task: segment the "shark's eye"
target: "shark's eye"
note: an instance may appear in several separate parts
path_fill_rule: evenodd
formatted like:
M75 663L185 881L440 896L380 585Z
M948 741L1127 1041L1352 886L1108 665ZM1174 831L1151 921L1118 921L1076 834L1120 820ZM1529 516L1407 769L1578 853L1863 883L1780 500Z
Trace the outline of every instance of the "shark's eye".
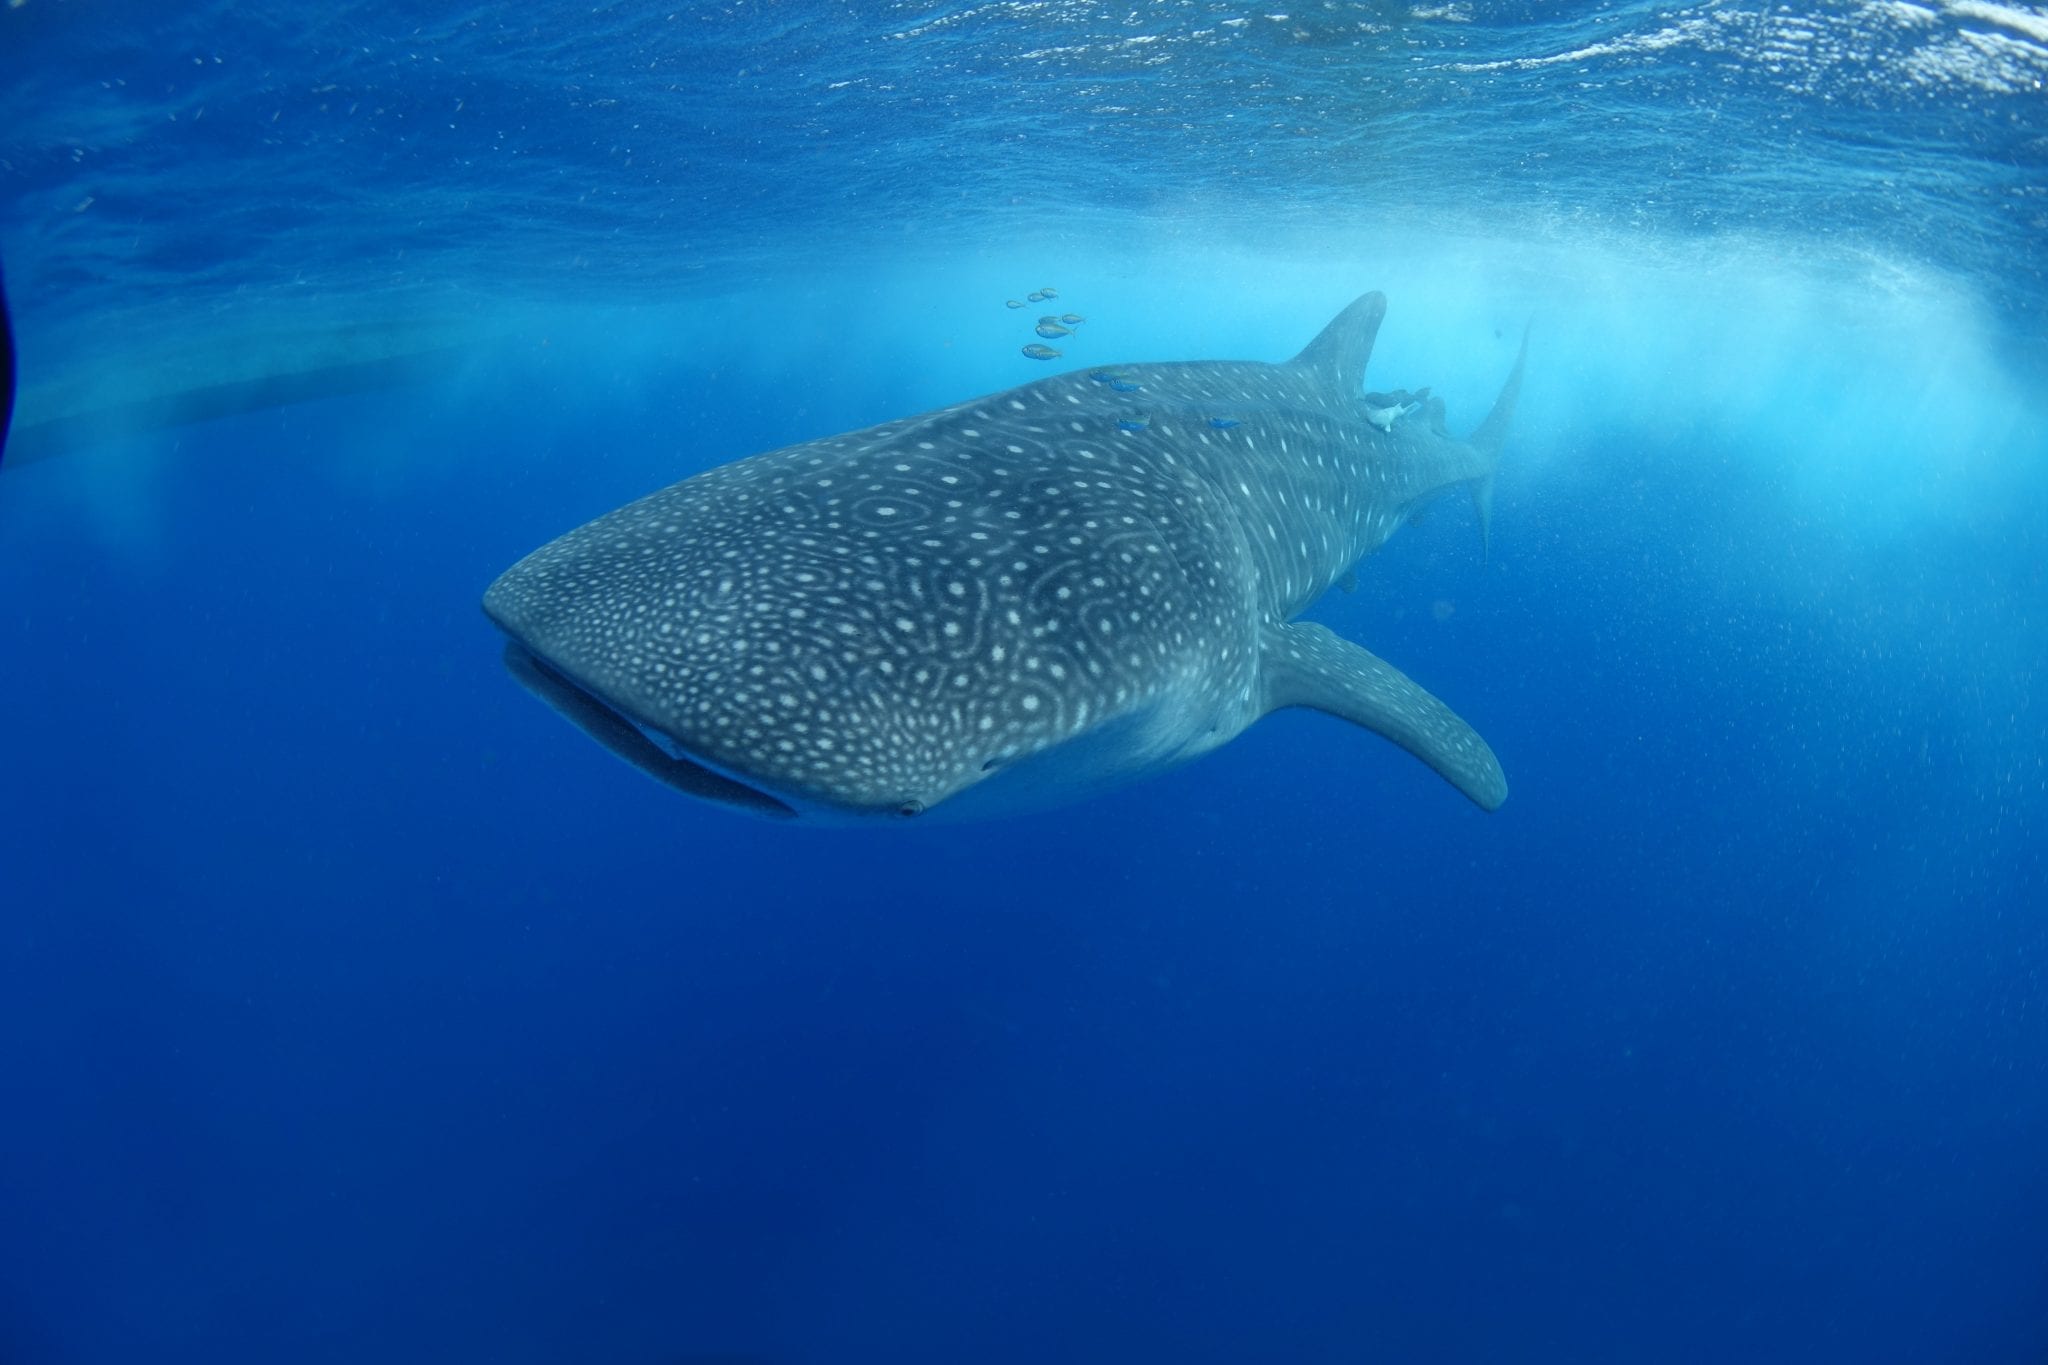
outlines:
M924 803L913 799L903 802L898 808L898 814L906 818L914 817L922 813L925 809Z

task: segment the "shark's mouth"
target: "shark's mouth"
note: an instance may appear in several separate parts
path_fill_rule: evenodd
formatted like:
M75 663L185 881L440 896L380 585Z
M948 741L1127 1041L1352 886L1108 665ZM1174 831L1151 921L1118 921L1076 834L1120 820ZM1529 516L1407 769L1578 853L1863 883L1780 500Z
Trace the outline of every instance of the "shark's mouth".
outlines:
M504 647L504 666L525 688L582 729L593 740L654 779L685 794L769 818L790 819L799 815L795 808L777 798L707 767L682 753L665 735L655 739L641 726L574 682L514 639Z

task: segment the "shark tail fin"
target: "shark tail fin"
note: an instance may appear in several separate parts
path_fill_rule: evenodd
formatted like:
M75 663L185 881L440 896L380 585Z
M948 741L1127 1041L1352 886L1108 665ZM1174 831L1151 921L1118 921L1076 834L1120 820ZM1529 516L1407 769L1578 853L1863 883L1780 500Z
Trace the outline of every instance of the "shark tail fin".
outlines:
M1529 332L1526 326L1513 368L1487 416L1469 437L1469 444L1486 457L1487 471L1472 482L1473 499L1481 531L1483 554L1490 559L1490 527L1496 466L1518 399L1524 374Z
M1518 399L1523 379L1528 341L1528 331L1526 327L1514 366L1487 416L1468 438L1470 444L1492 459L1496 459L1503 443Z
M1361 296L1343 310L1290 362L1294 367L1311 372L1320 382L1346 394L1357 394L1362 387L1371 351L1386 310L1386 295L1376 290Z

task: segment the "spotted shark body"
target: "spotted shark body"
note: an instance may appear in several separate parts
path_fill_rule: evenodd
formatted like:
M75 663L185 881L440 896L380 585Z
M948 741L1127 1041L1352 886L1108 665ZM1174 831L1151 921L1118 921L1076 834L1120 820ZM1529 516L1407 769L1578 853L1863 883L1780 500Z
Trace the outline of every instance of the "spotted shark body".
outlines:
M1506 780L1489 746L1441 702L1366 650L1295 616L1391 535L1418 504L1452 485L1471 485L1485 525L1495 464L1520 387L1521 358L1483 423L1464 441L1445 434L1442 402L1384 429L1370 421L1361 381L1386 302L1375 292L1356 300L1290 363L1149 363L1065 374L933 412L766 453L712 469L598 518L527 555L487 589L484 610L508 634L507 665L530 687L613 751L678 789L757 814L811 819L991 812L1063 801L1183 762L1224 743L1267 712L1294 705L1326 711L1393 739L1489 811L1506 799Z

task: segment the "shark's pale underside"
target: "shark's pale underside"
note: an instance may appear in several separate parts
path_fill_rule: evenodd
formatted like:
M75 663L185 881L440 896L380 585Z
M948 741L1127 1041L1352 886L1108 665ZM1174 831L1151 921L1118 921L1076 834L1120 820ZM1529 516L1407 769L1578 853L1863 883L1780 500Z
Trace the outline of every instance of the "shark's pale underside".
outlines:
M506 661L520 679L619 755L681 790L764 815L812 819L986 812L1066 800L1197 757L1283 706L1316 708L1379 733L1419 757L1484 809L1497 808L1508 790L1495 754L1451 709L1366 649L1294 617L1385 541L1420 503L1452 485L1470 485L1485 526L1495 466L1522 380L1521 356L1485 420L1463 441L1445 433L1442 400L1362 394L1363 375L1386 301L1377 291L1355 301L1291 362L1127 364L1065 374L940 410L754 456L707 471L596 519L531 553L490 585L483 607L511 639Z

